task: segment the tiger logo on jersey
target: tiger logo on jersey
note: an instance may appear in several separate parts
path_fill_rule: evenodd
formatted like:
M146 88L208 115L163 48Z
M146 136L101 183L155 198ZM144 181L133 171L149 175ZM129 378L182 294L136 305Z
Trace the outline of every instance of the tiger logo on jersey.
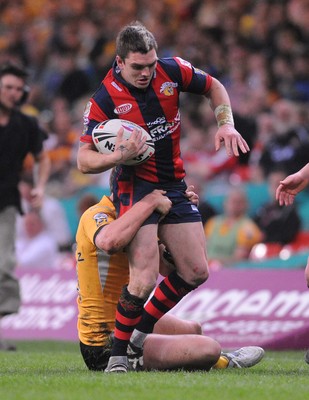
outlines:
M166 82L162 84L160 89L160 93L162 93L167 96L172 96L174 93L174 88L178 86L178 83L172 82Z

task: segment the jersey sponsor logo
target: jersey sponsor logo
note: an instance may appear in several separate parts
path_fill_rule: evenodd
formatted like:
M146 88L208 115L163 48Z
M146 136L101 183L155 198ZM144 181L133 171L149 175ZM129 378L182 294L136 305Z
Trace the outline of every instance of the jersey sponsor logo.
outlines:
M124 103L126 104L123 104L119 106L118 106L114 109L114 113L118 115L121 114L125 114L129 112L132 108L132 104L128 103Z
M157 119L155 121L147 122L147 127L150 128L155 125L162 124L166 123L167 122L165 116L160 116L162 117L157 117Z
M172 82L166 82L162 84L160 89L160 93L162 93L167 96L172 96L174 93L174 88L177 87L178 87L178 83Z
M154 142L161 140L170 135L179 127L180 123L180 122L175 120L174 122L168 123L161 125L158 126L152 129L150 129L150 134Z
M162 117L158 117L155 121L149 122L147 124L148 129L151 136L154 142L163 139L174 132L179 126L180 124L180 114L179 109L178 111L172 122L167 122L166 118L163 115Z
M122 92L122 90L120 86L114 81L110 84L120 92Z
M101 212L98 213L93 216L93 218L95 221L97 226L99 226L103 223L108 221L108 218L106 214Z

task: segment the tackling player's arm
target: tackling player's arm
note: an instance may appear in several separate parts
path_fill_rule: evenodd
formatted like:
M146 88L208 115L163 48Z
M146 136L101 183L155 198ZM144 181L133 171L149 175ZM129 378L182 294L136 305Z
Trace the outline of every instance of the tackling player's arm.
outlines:
M147 150L146 137L142 137L142 132L134 129L130 138L131 139L123 139L123 127L117 132L117 139L115 145L115 151L110 154L100 154L93 143L82 143L81 141L77 156L77 167L83 174L100 173L106 171L125 161L132 159L142 154Z
M144 221L155 211L160 212L164 217L169 211L172 204L168 197L164 195L167 192L160 190L154 190L153 192L147 195L121 216L108 225L105 226L98 234L95 239L96 246L102 250L110 254L116 253L125 247L133 238Z

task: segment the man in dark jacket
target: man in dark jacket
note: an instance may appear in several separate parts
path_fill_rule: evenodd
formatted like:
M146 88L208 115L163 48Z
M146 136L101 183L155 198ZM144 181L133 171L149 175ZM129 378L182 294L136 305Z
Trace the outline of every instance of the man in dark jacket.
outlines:
M17 212L21 212L20 195L18 187L23 167L23 163L28 153L32 153L35 167L37 165L35 180L35 186L32 192L32 205L33 209L39 209L42 203L45 185L49 175L49 160L43 150L44 135L35 118L23 114L18 108L25 100L28 89L26 85L27 72L17 65L8 64L0 67L0 254L0 323L3 316L18 312L20 304L19 282L14 275L15 263L15 225ZM15 350L15 346L8 344L2 340L0 331L0 350Z

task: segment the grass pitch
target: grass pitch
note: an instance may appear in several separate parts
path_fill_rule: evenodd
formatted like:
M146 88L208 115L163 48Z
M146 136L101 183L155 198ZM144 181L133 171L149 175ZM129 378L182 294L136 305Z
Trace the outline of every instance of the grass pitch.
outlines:
M304 361L304 352L275 352L267 351L261 363L249 369L214 370L208 373L202 372L146 372L110 375L102 373L88 371L85 366L81 357L77 343L53 342L18 342L18 352L0 352L0 400L92 400L96 399L105 400L197 400L227 399L232 400L246 399L259 400L303 400L308 398L308 389L309 367Z

